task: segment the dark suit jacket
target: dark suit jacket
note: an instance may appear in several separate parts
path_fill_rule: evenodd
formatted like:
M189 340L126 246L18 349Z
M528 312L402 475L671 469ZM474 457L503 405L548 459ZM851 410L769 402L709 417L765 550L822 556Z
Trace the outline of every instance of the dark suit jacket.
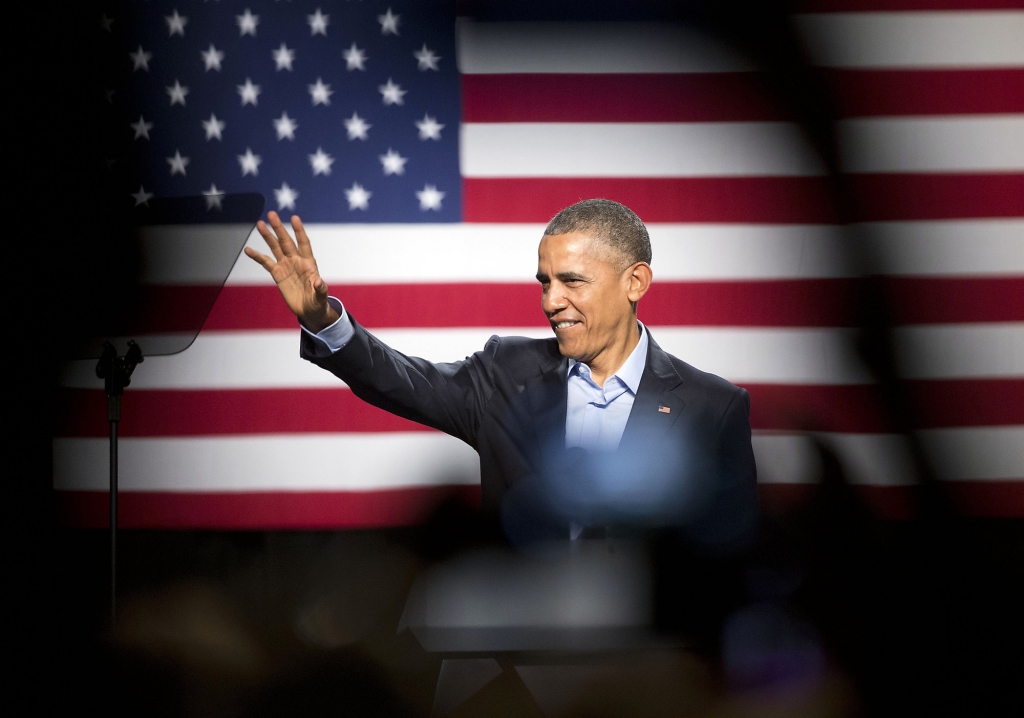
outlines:
M479 451L483 508L497 512L510 489L544 473L546 467L559 465L553 454L564 448L568 360L559 353L557 340L491 336L484 348L461 362L438 363L404 355L382 343L353 320L355 335L343 348L329 357L315 358L311 338L303 334L300 355L343 379L357 396L375 406L459 438ZM690 460L680 481L689 482L687 524L705 541L729 540L738 531L749 531L756 514L756 472L751 445L748 393L720 378L698 370L662 350L651 335L645 370L618 450L642 476L646 470L659 471L658 457L680 453L672 449L683 445L690 454L699 454L699 460Z

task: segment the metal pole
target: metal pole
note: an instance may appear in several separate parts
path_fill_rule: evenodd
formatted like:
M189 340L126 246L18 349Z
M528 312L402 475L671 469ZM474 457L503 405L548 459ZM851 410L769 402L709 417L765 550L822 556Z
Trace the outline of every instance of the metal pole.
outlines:
M107 411L110 428L109 450L110 454L109 462L110 482L109 491L110 513L110 606L112 627L116 619L118 501L118 423L120 419L121 399L124 388L130 384L130 377L137 365L143 361L141 350L135 342L130 340L128 344L128 350L123 358L118 357L114 346L110 342L105 343L102 355L97 363L96 372L97 376L104 379L107 398Z
M120 416L120 396L109 396L108 401L108 416L110 427L110 440L109 444L110 454L109 466L110 474L109 498L110 504L110 606L111 626L116 620L116 613L117 553L118 503L118 424Z

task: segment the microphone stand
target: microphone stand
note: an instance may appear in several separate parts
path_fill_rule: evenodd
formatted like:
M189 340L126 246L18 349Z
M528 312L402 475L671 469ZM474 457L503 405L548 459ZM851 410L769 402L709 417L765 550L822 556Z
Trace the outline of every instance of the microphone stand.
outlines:
M130 383L130 378L137 365L144 360L140 347L130 339L125 357L118 357L116 349L111 343L105 342L102 354L96 366L97 377L104 379L107 402L107 417L109 424L109 459L110 541L110 606L111 626L116 621L116 560L117 552L118 500L118 424L120 420L121 396L124 390Z

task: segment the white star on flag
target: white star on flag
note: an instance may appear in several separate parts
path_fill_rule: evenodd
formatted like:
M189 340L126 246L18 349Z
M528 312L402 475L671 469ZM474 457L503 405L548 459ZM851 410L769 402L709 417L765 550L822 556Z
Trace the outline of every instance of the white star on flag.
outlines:
M354 112L351 118L345 119L343 122L345 126L349 140L357 139L366 140L368 137L368 129L373 126L367 123L360 117Z
M318 34L327 36L327 26L329 23L329 14L323 14L318 6L315 13L307 16L307 21L311 30L311 37Z
M280 118L273 120L278 140L286 138L290 140L294 140L294 133L298 126L294 119L289 117L285 111Z
M170 105L172 106L180 103L184 107L186 104L185 97L189 92L188 86L182 86L176 78L174 85L170 87L166 87L166 91L170 98Z
M282 41L280 48L271 51L276 67L277 72L283 69L292 71L292 64L295 58L295 50L287 48L286 44Z
M423 190L415 193L420 203L420 209L425 211L430 209L440 211L441 207L441 201L447 193L438 190L434 185L426 184Z
M112 25L115 19L110 18L103 14L100 21L101 26L106 32L111 33L112 31Z
M151 122L146 122L141 114L140 115L139 121L135 123L130 123L130 125L133 129L135 134L133 139L138 139L139 137L143 137L148 140L150 139L149 134L149 130L153 128L154 124Z
M238 24L241 37L247 34L256 37L256 28L260 19L258 15L253 15L248 7L243 14L236 16L236 23Z
M251 79L247 77L244 85L237 85L237 91L241 98L241 104L243 107L248 104L255 106L258 104L258 96L261 92L260 86L252 83Z
M389 76L387 84L378 86L382 96L382 102L386 105L404 105L403 95L408 93L400 88L402 87L394 83Z
M147 72L149 71L148 61L152 59L153 56L151 52L144 51L140 44L137 51L133 53L128 53L133 62L133 72L141 69Z
M175 8L172 16L165 16L165 21L167 24L170 37L176 34L184 36L184 28L188 21L188 17L179 15L178 11Z
M364 50L358 48L354 41L352 46L343 52L343 56L346 62L346 69L350 71L354 69L365 71L365 64L367 57Z
M404 174L404 166L408 159L401 156L390 147L385 155L380 155L379 158L382 164L385 176L395 174L400 175Z
M208 211L214 208L221 210L222 208L222 200L224 193L216 187L215 183L211 183L210 189L202 192L206 199L206 207Z
M323 152L322 148L318 147L316 153L307 156L311 165L314 176L321 175L331 175L331 166L335 161L333 157Z
M202 120L201 122L206 134L206 140L208 141L212 139L222 140L222 132L226 126L226 122L217 119L215 115L212 112L209 120Z
M439 71L438 63L440 56L435 55L424 43L422 49L413 53L418 62L418 69L422 71L430 70Z
M238 155L237 158L240 165L243 177L250 174L258 177L258 167L262 160L260 156L254 154L248 146L244 155Z
M423 120L416 121L415 124L419 131L419 139L424 140L430 139L437 140L441 140L440 130L446 126L437 122L435 118L425 114Z
M274 189L274 192L279 210L288 209L294 210L295 206L295 202L300 193L291 188L285 181L280 189Z
M397 36L399 34L398 30L398 26L400 22L400 15L393 14L391 9L389 6L386 13L378 16L378 21L381 25L381 31L382 35L393 34Z
M344 190L349 206L349 211L359 209L364 210L368 209L368 201L373 193L366 190L358 183L354 182L352 188Z
M137 193L133 193L129 194L135 199L135 205L136 207L142 204L148 205L148 200L156 196L152 193L147 193L142 185L140 183L140 187Z
M170 171L171 177L179 173L184 176L186 175L186 167L190 162L190 158L182 156L177 148L173 157L167 157L166 160L170 166Z
M322 104L326 106L330 106L330 96L334 91L330 89L330 84L324 84L319 76L316 83L308 86L308 90L311 96L313 107Z
M221 71L221 64L225 56L224 51L218 51L212 43L211 43L208 50L201 52L205 67L205 72L213 69L217 71Z

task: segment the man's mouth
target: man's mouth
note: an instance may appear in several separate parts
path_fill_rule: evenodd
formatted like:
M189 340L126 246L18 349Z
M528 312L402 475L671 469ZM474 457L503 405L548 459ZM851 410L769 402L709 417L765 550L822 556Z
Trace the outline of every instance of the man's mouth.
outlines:
M557 322L552 322L552 326L554 330L566 329L575 325L579 323L578 321L570 320L564 320Z

